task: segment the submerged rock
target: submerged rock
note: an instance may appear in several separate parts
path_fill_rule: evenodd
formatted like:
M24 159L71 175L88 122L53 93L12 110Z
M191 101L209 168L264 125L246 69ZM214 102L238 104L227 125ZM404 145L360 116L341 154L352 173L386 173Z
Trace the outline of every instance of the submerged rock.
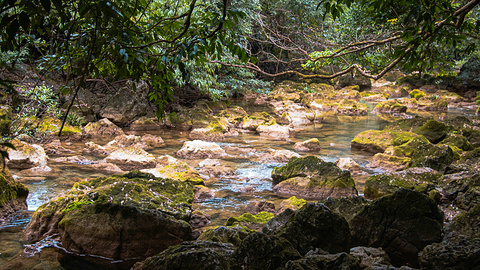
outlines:
M263 230L266 233L279 236L288 240L302 254L306 254L307 252L316 248L320 248L330 253L349 252L351 241L351 237L347 221L339 215L334 213L321 203L307 203L297 211L292 211L276 216L269 221Z
M436 205L435 201L420 193L406 189L399 189L394 194L382 197L369 205L365 206L363 210L350 221L350 228L352 235L352 245L357 246L382 247L391 259L392 264L396 266L405 265L409 265L413 267L418 267L418 253L426 246L435 242L441 241L441 237L443 221L443 214Z
M193 188L189 183L168 179L155 178L152 174L141 173L137 171L126 174L92 179L78 183L65 196L51 201L43 205L36 211L26 229L25 234L28 241L35 242L54 234L59 234L63 247L68 250L115 259L144 258L160 252L168 247L190 239L192 230L188 223L191 213L191 205L193 198Z
M328 197L336 197L357 195L357 191L355 187L355 183L349 172L340 169L334 163L326 162L314 156L310 156L303 158L292 158L285 166L273 168L272 176L275 186L273 190L278 196L295 196L306 199L324 199Z
M229 260L232 256L234 252L234 247L230 244L206 241L189 241L171 247L157 255L149 258L143 262L135 264L132 270L160 270L183 269L187 269L208 270L212 269L223 270L229 270L230 268Z

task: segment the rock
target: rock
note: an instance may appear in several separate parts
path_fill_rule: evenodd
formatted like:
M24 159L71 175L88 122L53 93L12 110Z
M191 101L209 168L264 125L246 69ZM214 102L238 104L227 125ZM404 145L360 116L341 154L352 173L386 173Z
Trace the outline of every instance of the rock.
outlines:
M41 120L36 130L35 137L39 138L50 137L57 137L59 133L60 129L62 125L62 121L60 119L49 117L45 117L41 119ZM80 139L82 135L82 131L80 127L76 126L76 127L72 126L67 123L66 122L62 130L61 136L75 137L78 139Z
M119 168L117 165L109 163L101 162L97 163L95 163L90 165L93 169L110 173L121 174L127 173L126 172Z
M194 185L203 185L205 184L200 174L197 170L186 163L181 161L180 161L164 166L157 166L157 168L149 169L145 169L141 172L149 173L153 174L155 177L166 178L189 182Z
M15 139L10 142L15 146L15 150L8 147L8 153L9 157L7 163L8 167L14 169L26 169L34 167L43 166L47 165L47 158L46 154L44 150L40 145L34 144L30 144L16 140Z
M189 222L190 226L195 229L199 228L204 227L211 223L211 216L203 212L197 210L192 212Z
M318 139L317 138L313 138L302 142L299 142L295 143L294 147L295 151L304 152L316 151L320 151L321 149L320 143Z
M363 247L355 247L350 250L350 254L357 259L360 263L360 267L363 269L371 266L380 264L381 265L390 265L390 259L388 255L381 248Z
M314 156L310 156L303 158L292 158L285 166L273 168L272 177L275 185L273 191L280 196L295 196L306 199L324 199L328 197L336 197L357 195L357 191L355 187L355 183L348 171L344 171L337 167L334 163L326 162Z
M329 197L323 202L325 206L329 208L332 212L338 214L346 219L347 222L349 222L359 213L363 210L364 206L369 204L370 202L363 197L359 196L360 197L349 197L333 198Z
M445 235L442 242L432 244L424 248L419 257L420 265L423 269L436 269L440 270L453 269L477 269L480 264L480 234L478 229L480 222L480 205L477 205L467 212L456 217L450 223L445 226Z
M411 157L411 161L408 167L428 167L436 170L441 173L444 173L449 165L454 161L454 154L452 149L447 145L441 145L439 146L431 144L420 144Z
M208 159L201 162L200 161L199 166L201 166L201 169L199 170L200 174L211 177L224 177L233 176L235 175L235 171L233 169L226 166L222 166L219 161L220 160L212 160ZM215 163L211 163L209 164L204 161L210 161L216 161Z
M108 177L101 177L77 183L65 196L51 201L41 206L34 214L25 231L26 240L36 242L45 237L59 233L64 249L109 258L116 260L123 260L131 258L146 258L164 250L168 247L190 239L191 229L187 222L190 218L193 195L193 188L189 183L173 180L156 178L152 175L136 171L123 175L116 175Z
M462 171L456 173L448 174L444 175L439 181L439 183L442 189L442 192L448 199L453 200L465 193L469 190L475 187L480 187L480 173L477 171Z
M97 157L105 157L112 153L112 152L116 150L117 149L109 148L107 149L106 147L98 145L92 141L85 143L85 147L83 149L82 153L85 155L91 155Z
M223 226L220 226L215 228L204 231L197 240L209 241L225 243L230 243L236 246L240 245L243 240L249 235L251 234L250 232L240 226L231 226L227 227Z
M148 84L143 81L136 82L128 81L125 86L120 88L104 105L99 114L101 118L107 118L118 125L125 125L138 117L147 115L152 109L149 104L149 99L148 95L150 91Z
M13 116L11 107L7 105L1 105L0 108L0 134L3 136L7 136L10 134L10 130L12 118Z
M456 148L465 151L470 151L474 149L473 145L470 143L466 137L459 134L454 134L450 133L446 138L439 142L439 144L447 145L451 147L452 149Z
M386 100L388 101L384 101L377 104L372 112L372 113L377 114L389 114L402 113L406 113L408 107L402 104L397 100Z
M43 146L46 154L50 156L67 155L75 153L75 152L62 146L61 141L58 139L56 139Z
M189 135L189 138L193 140L212 141L212 142L221 141L225 140L225 137L223 128L219 126L213 126L209 125L208 127L204 128L197 128L192 130Z
M427 194L433 189L434 189L437 183L442 176L443 175L434 170L429 168L410 168L405 170L397 172L385 173L372 176L365 182L365 189L364 193L366 198L371 199L375 199L393 193L400 188L404 188Z
M297 153L289 150L281 150L267 149L269 150L265 153L259 153L257 159L259 163L274 163L272 162L281 163L287 163L290 159L294 157L298 158L302 157Z
M160 130L162 127L162 123L159 122L157 118L148 118L144 116L143 116L138 119L134 121L130 124L130 130L135 131L147 131Z
M117 165L123 170L127 171L155 167L156 161L155 157L151 154L147 153L145 150L139 149L133 147L125 148L116 150L104 159L108 163L112 163Z
M225 152L218 144L212 142L208 142L197 140L192 141L186 141L183 145L181 149L175 154L180 158L193 159L218 158L227 154Z
M266 222L267 223L274 215L274 214L267 212L260 212L255 215L253 215L250 213L245 213L238 217L230 217L227 221L225 225L226 226L235 226L239 225L253 231L260 231Z
M244 118L248 116L248 113L241 107L237 106L233 106L223 110L219 112L218 116L226 119L226 120L230 127L234 127L241 128L244 120Z
M276 124L276 122L275 118L266 112L254 112L252 115L244 117L241 128L254 131L261 125L272 125Z
M459 208L463 209L468 210L477 205L480 204L480 186L476 186L469 188L467 191L458 193L457 197L455 199L455 203Z
M194 188L194 198L196 202L201 202L210 200L214 198L215 196L215 191L214 191L207 187L202 185L195 185Z
M338 77L338 79L335 85L341 88L342 88L347 86L358 85L360 89L364 89L371 88L372 84L370 79L362 76L353 76L350 74Z
M422 135L426 137L430 142L435 144L443 140L447 135L449 131L449 128L444 123L431 119L430 119L425 122L425 124L420 127L415 129L414 132L420 135Z
M248 236L240 245L234 253L231 262L231 270L235 269L269 270L282 269L288 261L293 260L300 259L300 255L288 241L280 237L257 232Z
M264 212L275 213L275 205L273 202L269 201L250 201L247 205L245 210L254 215L255 215L261 212Z
M367 165L370 168L378 168L382 170L387 172L400 171L406 169L411 160L411 158L405 157L400 157L392 155L390 155L382 153L378 153L374 155L374 156L371 163Z
M3 168L0 173L0 225L4 225L3 224L4 219L17 211L22 210L27 210L27 205L26 200L29 193L28 188L22 184L15 181L7 168Z
M333 112L338 115L357 116L367 115L367 105L363 104L356 100L346 99L337 100L325 99L315 99L307 105L316 111L321 112Z
M415 99L418 100L426 95L422 90L418 89L415 89L410 92L409 93L410 97Z
M319 203L307 203L301 208L290 215L284 224L278 224L272 227L271 223L275 223L276 219L285 220L284 216L288 213L272 218L268 227L274 229L270 231L264 228L264 232L287 239L301 254L306 254L307 252L316 248L320 248L330 253L348 252L350 248L351 237L347 221L342 217L334 213L324 205Z
M111 137L115 136L124 135L124 133L122 129L113 123L109 120L105 118L96 122L92 122L87 124L84 129L85 136L88 138L99 138L108 136Z
M306 204L306 200L302 199L299 199L294 196L293 196L288 199L284 200L280 203L279 210L278 208L277 213L281 213L283 212L287 209L296 210L300 209L302 206Z
M272 124L274 125L259 125L256 130L259 135L263 137L268 137L277 140L286 140L292 136L294 132L290 127L286 126L282 126L277 124Z
M352 242L353 246L382 247L389 256L393 265L397 266L404 265L409 265L413 267L418 267L418 253L426 246L435 242L439 242L441 238L443 219L443 214L438 208L435 201L420 193L406 189L399 189L394 194L382 197L366 207L350 221L350 228L352 235Z
M360 165L351 158L340 158L334 163L341 169L350 171L351 175L364 175L368 173L364 172Z
M358 260L353 256L349 254L344 252L335 254L330 254L322 250L313 250L307 253L303 259L299 259L294 261L290 261L286 264L284 269L289 270L317 269L327 270L346 269L354 270L358 270L362 269Z
M234 252L234 248L232 244L228 244L216 242L204 241L188 241L171 247L157 255L149 258L143 262L135 264L132 270L160 270L183 269L187 269L208 270L212 269L223 270L230 270L229 261Z
M391 130L367 130L356 135L351 144L352 149L358 149L363 150L374 153L384 152L388 146L392 146L401 145L405 143L418 136L414 133L410 132L397 131Z
M148 148L146 150L157 148L165 147L166 145L163 139L159 136L148 134L146 134L142 136L140 140L147 145Z

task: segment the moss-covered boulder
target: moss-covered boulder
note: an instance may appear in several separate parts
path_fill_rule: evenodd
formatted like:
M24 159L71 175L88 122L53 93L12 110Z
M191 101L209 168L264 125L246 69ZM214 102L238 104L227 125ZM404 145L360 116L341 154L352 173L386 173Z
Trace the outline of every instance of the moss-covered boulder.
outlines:
M9 168L20 169L27 169L39 166L45 166L47 163L47 157L44 149L42 146L35 144L30 144L15 139L10 142L15 146L15 149L8 148L9 158L7 164Z
M248 115L248 113L241 107L237 106L233 106L220 111L217 115L217 117L224 118L229 125L229 126L238 128L242 127L243 122L244 120Z
M357 270L363 269L360 265L359 261L353 256L345 252L334 254L330 254L322 250L316 249L318 250L313 250L307 253L304 258L293 261L290 261L286 264L284 269L289 270L317 269L328 270L342 269Z
M388 101L379 102L375 107L372 113L377 114L389 114L402 113L406 113L407 109L408 109L406 105L401 104L398 100L386 100Z
M173 179L188 182L194 185L204 185L204 181L197 170L184 162L179 161L172 163L165 166L157 166L157 168L149 169L145 169L141 171L152 174L156 177Z
M425 247L419 256L420 266L424 269L436 269L440 270L455 269L478 269L480 262L480 233L479 229L480 219L480 205L476 205L466 213L460 215L454 218L450 223L445 226L445 235L441 243L435 243Z
M441 122L437 121L433 119L429 119L421 126L415 129L414 132L420 135L422 135L426 137L429 141L435 144L443 140L447 135L450 129L448 126Z
M11 107L2 105L1 107L0 105L0 134L4 136L6 136L10 134L10 130L13 116Z
M189 269L208 270L212 269L223 270L231 270L229 261L234 252L234 247L230 244L206 241L188 241L171 247L164 251L156 255L151 257L140 263L135 264L132 270L160 270L183 269Z
M214 141L223 141L225 138L224 132L225 128L220 125L216 123L211 123L210 125L205 128L196 128L192 130L189 134L189 138L193 140Z
M453 149L455 148L460 150L463 151L469 151L474 149L473 145L471 144L465 136L458 134L454 133L450 133L446 138L439 142L439 144L448 145Z
M54 234L59 234L64 249L115 259L144 258L154 255L170 246L190 239L192 230L188 223L191 213L191 206L193 199L193 187L189 183L176 180L156 178L150 174L134 171L127 174L96 178L77 183L66 195L42 205L34 214L25 231L26 239L35 242Z
M91 138L112 137L117 136L125 134L123 130L109 120L105 118L102 119L96 122L92 122L87 124L84 128L84 133L87 138Z
M281 213L285 211L286 209L297 210L307 203L305 199L297 198L294 196L293 196L289 198L285 200L284 200L280 203L279 210L278 208L277 213Z
M35 136L37 137L54 136L58 136L60 129L62 125L62 121L60 119L48 117L41 118L41 120L37 128ZM75 137L81 138L82 133L82 129L78 126L72 126L66 122L62 130L62 136Z
M326 162L314 156L310 156L303 158L292 158L285 166L273 168L272 177L275 185L273 190L278 196L289 197L294 196L306 199L324 199L328 197L337 197L357 195L357 191L355 187L355 183L349 172L341 169L332 162Z
M242 127L242 128L255 131L260 125L266 125L268 126L276 124L276 122L275 118L266 112L255 112L251 115L247 116L243 118Z
M420 193L406 189L399 189L394 194L382 197L369 205L365 206L363 210L350 221L350 228L352 236L352 246L359 246L382 247L390 257L394 266L409 265L412 267L418 267L418 253L426 246L435 242L441 241L441 237L443 221L443 214L437 206L435 201Z
M428 167L436 170L442 173L444 173L449 165L453 162L455 158L453 150L447 145L439 145L439 146L431 144L422 144L415 150L411 158L410 167Z
M248 236L240 245L234 253L232 257L230 269L235 270L249 269L254 270L268 270L283 269L284 266L288 261L293 260L300 259L301 256L291 243L283 238L272 235L268 235L263 233L258 232Z
M322 203L327 207L334 213L338 214L343 217L349 222L350 222L352 218L356 216L359 212L363 210L364 206L370 203L362 196L357 197L328 198Z
M418 100L419 99L422 97L424 97L426 95L422 90L418 89L415 89L410 92L409 93L410 97Z
M351 238L348 222L339 215L334 213L324 205L320 203L308 203L298 210L285 216L288 218L286 219L280 215L271 219L264 230L268 234L280 236L286 239L302 254L306 254L308 251L320 248L330 253L348 252L350 248ZM272 227L271 224L277 224ZM283 222L278 223L279 220Z
M237 226L219 226L215 228L208 229L201 234L197 240L208 241L227 243L233 244L235 246L239 246L246 237L253 232L239 225Z
M7 168L3 168L0 172L0 225L2 224L4 219L15 212L19 210L26 210L27 206L26 201L29 191L27 187L22 184L15 181Z
M418 135L412 132L402 131L398 131L391 129L385 130L368 130L360 133L355 136L351 143L351 147L357 149L363 150L374 153L384 152L387 147L401 145L405 143L418 136Z
M434 170L429 168L410 168L402 171L387 173L371 176L365 183L365 189L364 193L366 198L375 199L389 194L393 194L397 189L404 188L414 190L426 194L435 187L437 182L443 175Z
M460 130L461 134L461 135L465 136L472 145L475 149L476 148L480 147L480 128L478 127L472 126L468 126L466 127L465 127Z
M225 226L230 227L234 227L238 225L253 231L260 231L264 225L265 224L272 218L274 217L274 214L267 212L264 211L254 215L250 213L245 213L238 217L230 217L227 221L225 225Z

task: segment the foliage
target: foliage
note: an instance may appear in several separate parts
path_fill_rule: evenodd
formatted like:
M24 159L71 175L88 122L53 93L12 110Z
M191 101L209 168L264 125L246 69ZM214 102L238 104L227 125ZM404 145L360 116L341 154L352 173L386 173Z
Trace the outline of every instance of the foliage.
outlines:
M56 93L53 91L52 87L42 85L29 88L23 86L19 87L20 89L19 94L24 98L24 102L21 107L16 109L20 117L31 116L41 117L45 115L57 117L59 116L58 101Z

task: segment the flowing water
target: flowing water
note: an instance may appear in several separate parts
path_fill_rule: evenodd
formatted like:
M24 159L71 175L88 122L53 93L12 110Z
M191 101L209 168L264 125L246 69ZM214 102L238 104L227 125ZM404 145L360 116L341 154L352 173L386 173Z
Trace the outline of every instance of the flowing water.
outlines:
M253 158L259 153L265 152L270 149L279 150L293 150L294 143L312 138L319 138L323 150L315 154L324 160L333 162L339 158L350 157L362 166L367 165L373 156L369 153L351 150L350 143L356 134L369 129L381 129L388 123L374 115L370 114L363 117L333 117L325 119L323 123L302 127L290 141L277 141L258 136L252 133L241 134L237 137L231 137L218 144L223 148L232 147L251 149L255 149L255 153L248 150L234 157L228 156L220 160L223 165L234 169L236 177L209 178L205 180L206 186L215 191L215 198L201 203L195 203L193 207L209 214L212 218L212 225L222 225L230 216L238 216L246 212L245 207L250 201L267 200L272 201L278 206L280 201L284 199L276 196L272 191L271 173L274 167L282 165L277 163L264 163L260 160ZM16 171L11 171L16 179L29 187L30 194L27 200L28 210L17 214L11 221L4 224L0 229L0 269L29 268L29 264L52 260L59 262L67 269L103 269L121 269L121 266L109 261L92 259L92 256L80 256L69 254L61 250L54 241L31 259L22 252L25 242L22 238L22 230L28 222L33 212L41 205L51 199L67 192L75 182L88 178L106 175L90 169L86 164L61 163L49 162L50 172L34 175L29 175ZM171 129L165 129L148 133L161 136L164 140L167 146L149 152L157 156L166 154L174 156L188 138L188 132ZM75 151L75 155L81 155L85 141L62 146ZM363 185L365 177L356 179L358 192L363 193ZM472 114L472 111L452 110L448 114ZM189 164L198 169L200 160L185 160ZM128 134L143 135L144 132L127 132ZM102 146L106 141L98 141Z

